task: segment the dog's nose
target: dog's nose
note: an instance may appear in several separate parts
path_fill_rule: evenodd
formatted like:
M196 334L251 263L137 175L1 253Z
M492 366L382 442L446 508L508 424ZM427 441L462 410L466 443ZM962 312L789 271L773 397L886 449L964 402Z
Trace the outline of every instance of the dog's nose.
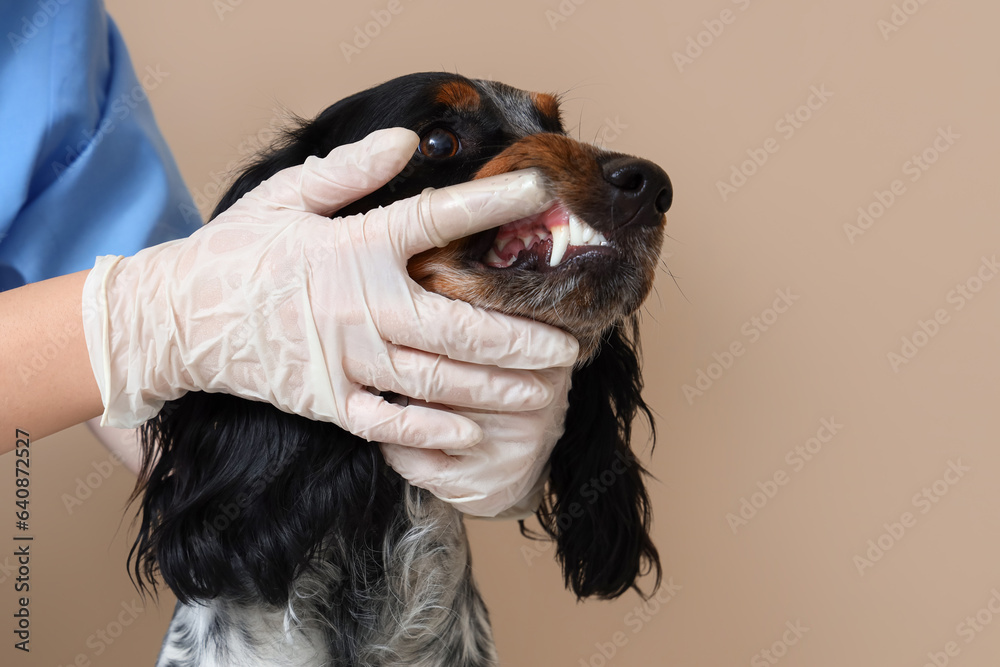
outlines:
M672 188L669 178L662 168L648 160L627 156L612 157L602 165L603 178L613 187L612 202L612 223L614 228L633 223L650 226L660 224L662 215L669 209L672 202Z

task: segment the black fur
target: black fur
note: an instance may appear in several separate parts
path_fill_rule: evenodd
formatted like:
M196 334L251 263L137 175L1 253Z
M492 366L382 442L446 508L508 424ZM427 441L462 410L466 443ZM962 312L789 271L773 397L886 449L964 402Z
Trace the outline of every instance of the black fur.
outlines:
M651 509L643 478L646 472L630 449L632 424L637 415L645 417L651 430L651 444L656 439L652 412L641 397L642 384L638 352L638 321L633 317L629 323L616 324L591 362L574 372L567 419L567 429L553 451L548 491L536 515L546 534L556 541L557 555L562 565L566 584L579 597L597 596L613 599L636 585L636 578L655 569L654 593L660 584L661 570L658 553L650 538ZM521 521L522 534L527 528Z

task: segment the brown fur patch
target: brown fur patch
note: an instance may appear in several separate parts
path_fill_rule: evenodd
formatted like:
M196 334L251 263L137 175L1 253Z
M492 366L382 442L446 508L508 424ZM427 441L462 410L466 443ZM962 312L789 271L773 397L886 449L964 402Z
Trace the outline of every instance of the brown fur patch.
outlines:
M540 133L521 138L481 167L474 177L478 179L531 167L538 168L552 179L572 181L597 175L597 160L598 149L563 135L551 133Z
M481 167L473 178L482 178L525 168L538 168L546 179L549 190L572 210L585 211L595 195L593 184L601 182L602 177L597 157L598 149L565 136L551 133L541 133L522 138Z
M555 121L559 121L560 115L559 103L556 96L546 93L533 93L531 95L532 101L537 110L544 116Z
M473 110L479 109L480 101L480 96L478 91L470 84L460 81L449 81L440 86L436 93L435 100L437 103L444 104L456 109Z
M469 277L460 270L460 250L464 245L466 239L459 239L442 248L434 248L411 257L407 266L410 277L426 290L454 299L477 303L477 293L481 289L480 285L470 285Z

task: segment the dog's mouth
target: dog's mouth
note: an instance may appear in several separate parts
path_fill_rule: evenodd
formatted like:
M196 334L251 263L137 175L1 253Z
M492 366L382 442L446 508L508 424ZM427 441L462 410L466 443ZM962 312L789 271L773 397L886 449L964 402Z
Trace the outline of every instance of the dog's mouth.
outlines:
M566 266L573 260L587 256L607 256L616 252L611 242L601 233L571 213L562 203L558 202L544 211L506 224L494 230L492 244L479 259L486 266L497 269L530 269L546 272Z

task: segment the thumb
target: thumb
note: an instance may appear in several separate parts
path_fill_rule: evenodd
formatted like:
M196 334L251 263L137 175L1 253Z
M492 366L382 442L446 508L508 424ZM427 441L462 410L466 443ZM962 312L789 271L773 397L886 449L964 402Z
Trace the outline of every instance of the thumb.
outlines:
M393 240L401 256L408 257L434 247L443 247L451 241L540 212L552 204L552 197L546 190L542 174L533 168L461 183L439 189L427 188L418 196L392 204L387 208L384 218L387 236Z

